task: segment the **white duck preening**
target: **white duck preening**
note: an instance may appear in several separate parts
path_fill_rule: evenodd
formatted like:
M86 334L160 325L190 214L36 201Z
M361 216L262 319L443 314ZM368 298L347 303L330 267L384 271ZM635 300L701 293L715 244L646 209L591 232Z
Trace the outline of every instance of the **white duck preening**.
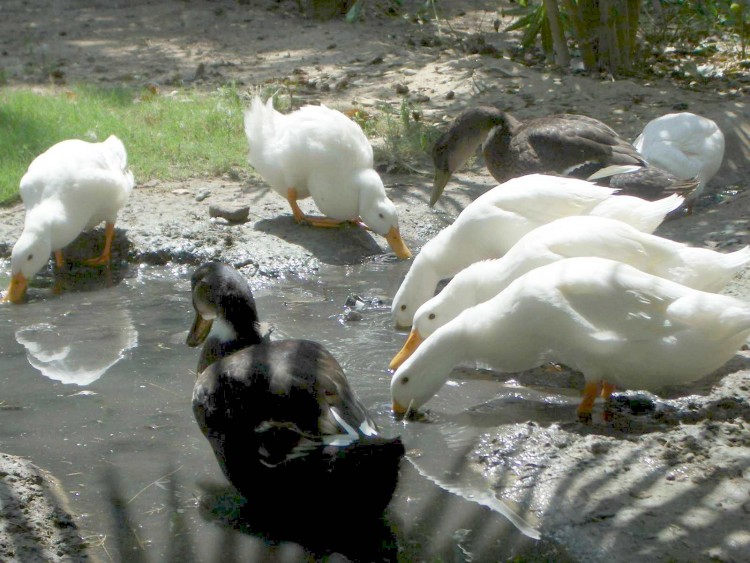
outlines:
M563 260L535 269L518 278L494 298L466 310L432 334L396 372L391 381L393 408L396 413L419 408L439 390L455 365L466 360L482 360L505 372L516 372L533 368L548 362L558 362L583 373L585 380L584 396L578 408L579 419L590 419L592 406L601 387L606 399L614 387L656 390L668 385L690 382L710 373L730 359L750 335L750 304L734 297L700 291L643 272L623 263L596 257L578 257Z
M675 194L654 202L647 201L631 196L613 196L616 190L595 185L585 180L536 174L513 179L485 193L466 207L451 225L440 232L422 248L412 264L393 301L392 312L397 327L409 327L418 308L432 297L439 281L452 276L474 262L501 257L523 236L537 227L562 217L591 214L621 220L644 232L653 232L663 220L666 214L682 204L683 199Z
M592 256L616 260L633 266L642 271L703 291L716 292L723 288L733 277L750 263L750 245L731 253L722 253L703 248L697 248L640 231L620 221L596 216L570 216L538 227L520 239L502 258L477 262L460 271L439 293L420 307L415 314L412 331L402 349L393 359L389 368L396 369L411 355L421 343L439 328L449 322L464 310L490 299L506 288L514 280L533 269L565 258Z
M127 165L127 155L124 144L113 134L101 143L93 143L75 139L66 140L56 144L34 159L20 182L20 194L26 209L24 228L12 251L11 260L11 283L4 300L19 304L23 299L30 280L48 261L53 251L59 268L63 265L62 249L76 238L83 231L105 221L105 241L101 256L85 261L89 265L109 265L117 213L126 201L134 186L134 178Z
M713 120L688 112L666 114L649 122L633 144L648 162L682 179L694 178L698 179L698 186L690 200L700 195L704 189L707 182L714 176L721 166L725 148L724 134Z
M273 108L273 97L265 103L256 95L245 114L244 123L249 145L248 161L272 188L287 200L297 223L306 222L313 226L332 227L348 222L362 223L379 235L384 236L398 258L409 258L411 254L401 238L396 207L387 196L381 178L374 169L373 150L361 128L341 112L322 106L305 106L289 114L282 114ZM311 196L324 217L306 216L299 207L297 201Z

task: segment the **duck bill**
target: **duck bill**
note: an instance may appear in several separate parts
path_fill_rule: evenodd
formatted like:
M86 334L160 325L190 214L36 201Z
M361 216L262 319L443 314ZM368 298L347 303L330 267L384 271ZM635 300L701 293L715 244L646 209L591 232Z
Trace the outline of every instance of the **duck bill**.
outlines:
M429 204L430 207L433 207L440 197L442 195L443 191L451 176L451 173L448 171L436 170L433 184L433 188Z
M414 352L424 340L417 330L412 329L405 343L400 351L394 356L389 365L389 369L395 370L403 364Z
M412 255L400 235L399 229L396 227L391 227L385 237L388 243L398 258L403 259L409 259Z
M211 330L213 319L204 319L197 311L196 313L195 319L186 339L186 344L191 347L195 347L203 343Z
M12 275L9 287L5 296L2 302L10 302L16 304L22 303L24 300L28 286L28 281L24 275L20 272Z
M395 415L402 416L406 415L408 411L408 409L402 406L394 400L393 402L392 400L392 410Z

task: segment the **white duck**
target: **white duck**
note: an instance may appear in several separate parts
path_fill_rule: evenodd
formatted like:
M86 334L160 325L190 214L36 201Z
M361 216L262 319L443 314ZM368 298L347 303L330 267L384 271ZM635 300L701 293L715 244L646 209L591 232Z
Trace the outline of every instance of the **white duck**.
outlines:
M733 297L700 291L643 272L623 263L595 257L578 257L563 260L535 269L512 282L506 289L490 300L468 309L433 333L395 373L391 382L393 410L399 414L420 407L438 391L455 365L466 360L482 360L505 372L517 372L555 361L582 372L585 378L584 397L578 408L579 419L590 420L593 403L601 388L606 399L615 387L656 390L666 386L693 381L717 369L732 357L750 334L750 304Z
M649 122L634 142L634 146L649 163L669 172L681 179L696 178L699 183L691 199L700 195L704 189L707 182L716 174L722 163L725 147L724 134L713 120L687 112L665 114Z
M109 265L116 215L127 199L134 185L134 178L127 166L127 155L124 144L113 134L101 143L93 143L75 139L66 140L56 144L34 159L20 182L20 194L26 209L24 230L12 250L11 263L11 283L4 301L21 302L26 292L29 280L49 261L50 253L54 252L58 268L63 265L62 249L76 238L83 230L90 229L105 220L105 238L103 250L99 257L84 261L89 265Z
M399 258L409 258L411 254L401 238L396 208L387 196L381 179L373 167L374 162L372 148L361 128L341 112L322 106L306 106L289 114L282 114L273 109L273 98L269 98L265 104L256 96L245 114L244 123L249 145L248 161L275 191L286 198L298 223L306 222L314 226L333 227L348 222L362 223L375 232L384 237ZM305 216L296 201L310 196L325 217Z
M539 226L565 216L592 214L622 220L644 232L653 232L663 220L666 214L680 205L684 199L675 195L653 202L646 201L632 196L613 196L616 190L595 185L587 181L571 178L534 174L513 179L485 193L466 207L451 225L440 232L422 248L393 299L392 312L397 327L409 327L418 308L432 297L439 281L454 275L467 266L477 261L501 257L524 235Z
M750 245L732 253L721 253L709 249L697 248L640 231L621 221L595 216L570 216L541 226L522 237L502 258L477 262L460 271L441 292L421 306L415 314L412 331L402 349L392 360L389 369L396 369L412 354L422 341L466 309L490 299L506 288L514 280L533 269L562 259L581 256L590 256L613 259L628 264L648 273L703 291L716 292L723 288L730 279L750 263Z

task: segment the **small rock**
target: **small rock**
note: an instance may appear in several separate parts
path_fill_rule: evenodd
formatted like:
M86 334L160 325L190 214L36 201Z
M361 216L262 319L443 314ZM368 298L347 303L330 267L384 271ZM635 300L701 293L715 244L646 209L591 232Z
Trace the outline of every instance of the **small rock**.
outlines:
M194 75L194 79L197 80L205 77L206 72L206 68L204 63L200 62L197 67Z
M189 190L185 189L176 189L171 192L175 195L187 195L191 193Z
M678 103L677 103L672 106L672 109L676 111L686 111L688 108L688 103L682 102Z
M246 221L249 215L249 206L241 206L237 207L233 206L227 206L220 204L213 204L209 206L209 217L218 217L223 218L230 222L237 223Z
M363 315L359 311L353 310L349 310L344 313L344 321L349 322L354 322L363 320Z
M412 101L416 103L426 103L430 101L430 97L426 95L422 94L418 94L412 97Z
M338 91L345 89L349 86L349 82L348 78L344 77L335 84L334 87L335 90Z
M417 74L417 71L412 69L403 69L402 72L405 76L413 76Z
M382 55L378 55L369 61L369 64L373 65L382 64L384 61L384 56Z
M451 91L447 92L445 96L445 99L448 100L453 100L455 97L455 93L452 89Z
M606 442L596 442L591 444L590 449L591 452L596 455L606 454L610 449L610 444Z
M208 190L202 190L195 196L195 200L199 202L204 200L210 196L210 191Z
M401 95L405 95L408 94L409 90L408 86L405 85L401 83L397 83L395 86L395 90L397 94Z

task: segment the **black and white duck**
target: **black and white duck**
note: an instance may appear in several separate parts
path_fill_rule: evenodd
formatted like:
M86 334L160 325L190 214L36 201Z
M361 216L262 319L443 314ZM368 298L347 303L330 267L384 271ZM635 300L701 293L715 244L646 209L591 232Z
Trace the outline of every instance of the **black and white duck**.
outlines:
M257 310L249 284L236 270L225 264L211 261L197 268L191 279L195 319L187 338L187 345L194 347L204 343L198 364L198 376L193 392L193 411L199 426L211 445L225 476L246 497L287 509L286 501L294 503L294 510L316 510L319 503L354 504L359 509L383 511L397 483L399 463L405 452L399 438L381 438L376 424L354 393L339 363L321 344L307 340L271 340L263 337L258 327Z
M600 184L619 189L622 194L634 195L649 200L655 200L675 192L685 196L697 186L697 180L682 180L648 163L631 144L602 122L584 115L560 114L537 118L522 122L505 112L490 106L481 106L468 109L459 114L433 147L435 174L430 206L436 203L450 178L474 153L480 143L487 168L494 178L501 183L515 177L531 173L546 173L595 180Z

